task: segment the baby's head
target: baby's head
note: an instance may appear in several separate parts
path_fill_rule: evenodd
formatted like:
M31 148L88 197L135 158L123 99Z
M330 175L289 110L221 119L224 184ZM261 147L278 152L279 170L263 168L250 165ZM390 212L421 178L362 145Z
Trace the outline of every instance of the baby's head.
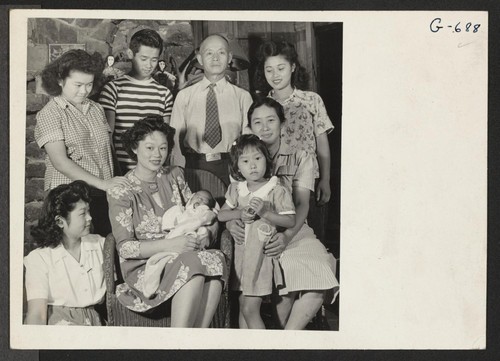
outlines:
M212 209L216 206L216 202L212 195L209 191L205 190L201 190L199 191L194 193L188 201L186 205L186 208L190 208L195 209L199 206L201 205L205 205Z

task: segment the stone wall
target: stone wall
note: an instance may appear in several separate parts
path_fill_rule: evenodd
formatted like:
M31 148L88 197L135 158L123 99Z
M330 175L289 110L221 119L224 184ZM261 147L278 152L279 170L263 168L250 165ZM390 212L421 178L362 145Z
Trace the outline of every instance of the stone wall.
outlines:
M193 30L190 21L147 20L82 19L81 19L41 19L29 19L28 26L27 86L26 93L27 98L26 121L26 154L25 205L25 234L24 241L26 254L31 248L31 238L29 234L30 226L36 223L39 216L44 196L43 183L45 168L45 152L39 148L34 139L34 129L36 122L36 113L50 100L41 87L39 73L47 65L49 57L49 44L85 44L87 51L91 53L96 52L100 53L104 59L109 55L113 55L117 60L115 66L125 71L130 70L131 64L126 55L130 37L138 30L145 28L150 28L156 30L165 42L166 50L162 53L161 58L167 60L167 70L171 71L168 60L171 55L179 65L194 50Z

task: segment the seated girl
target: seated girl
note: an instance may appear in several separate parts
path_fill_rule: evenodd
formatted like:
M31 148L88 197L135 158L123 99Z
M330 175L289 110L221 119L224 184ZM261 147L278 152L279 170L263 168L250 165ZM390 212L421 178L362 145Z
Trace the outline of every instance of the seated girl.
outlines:
M25 281L28 304L28 309L25 324L74 325L101 325L101 320L93 306L102 302L105 294L104 276L102 266L104 237L89 233L91 221L89 206L90 198L88 185L82 181L75 181L69 184L60 185L50 191L43 205L42 214L37 226L32 228L31 233L38 248L29 253L24 259L26 270L26 277Z
M241 291L239 321L240 328L255 328L264 329L265 325L260 315L260 308L263 297L272 294L273 282L278 287L282 286L281 270L278 260L264 256L264 247L276 231L276 227L289 228L295 226L295 212L292 197L285 187L279 185L277 177L271 177L272 160L265 144L256 135L241 135L233 145L230 152L231 162L230 168L231 176L238 181L230 184L226 196L226 201L218 215L220 221L240 220L245 223L245 233L244 242L236 242L234 256L235 267L232 289Z

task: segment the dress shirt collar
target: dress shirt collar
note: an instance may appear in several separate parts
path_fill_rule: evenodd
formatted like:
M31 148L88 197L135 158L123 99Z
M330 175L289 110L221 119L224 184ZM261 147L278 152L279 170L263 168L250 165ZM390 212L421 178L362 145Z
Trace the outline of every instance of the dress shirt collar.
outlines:
M214 84L216 84L215 88L214 88L216 92L222 92L226 86L227 85L227 81L225 77L223 77ZM206 76L200 81L201 89L205 90L211 83Z

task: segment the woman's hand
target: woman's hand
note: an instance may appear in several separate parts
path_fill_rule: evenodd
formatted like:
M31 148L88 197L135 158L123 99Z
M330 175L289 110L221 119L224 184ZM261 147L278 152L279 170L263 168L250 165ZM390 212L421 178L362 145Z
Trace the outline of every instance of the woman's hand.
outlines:
M180 236L167 240L170 244L167 250L168 251L180 253L183 253L191 251L200 250L201 248L201 240L199 240L191 234L186 235Z
M324 179L320 179L316 188L316 201L319 206L321 206L329 202L331 195L331 191L329 181L328 181Z
M248 206L241 210L241 220L245 223L251 223L254 221L255 217L255 211L252 207Z
M264 217L265 213L269 210L262 198L255 197L250 200L249 205L255 212L255 213L261 217Z
M269 257L276 257L280 255L284 250L285 249L288 242L288 241L285 234L283 233L276 233L264 247L264 254Z
M102 181L102 190L107 191L107 190L117 186L126 187L130 187L131 185L129 181L126 177L120 176L116 177L114 177L110 179Z
M235 241L238 245L244 244L245 238L244 224L242 220L237 219L237 220L228 221L226 224L226 228L230 233Z

